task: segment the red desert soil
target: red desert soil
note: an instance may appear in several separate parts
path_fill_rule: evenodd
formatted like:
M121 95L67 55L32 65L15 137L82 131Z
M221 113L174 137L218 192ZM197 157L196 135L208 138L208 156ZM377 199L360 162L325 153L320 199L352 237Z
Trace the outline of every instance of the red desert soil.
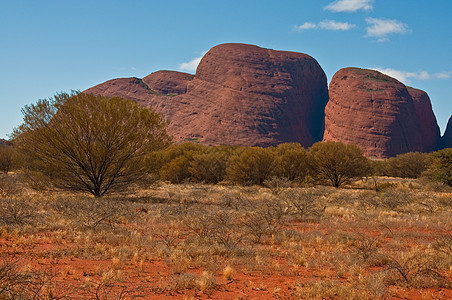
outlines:
M244 266L235 267L232 281L225 279L221 272L214 274L216 279L216 286L212 289L202 292L197 289L167 290L163 288L172 274L168 265L164 260L156 259L150 259L140 264L131 260L118 263L113 260L93 257L87 258L79 258L75 257L67 258L49 257L51 252L62 251L80 251L81 246L73 243L61 245L47 243L45 237L35 238L37 243L28 243L22 240L18 243L14 238L8 239L0 238L0 249L3 259L7 258L18 260L26 269L45 272L53 276L52 281L58 284L60 292L73 290L78 299L89 296L86 291L74 290L75 286L90 282L95 285L102 281L102 275L109 270L120 274L126 281L118 281L118 286L112 289L119 291L125 285L131 289L135 287L148 288L138 299L264 299L294 299L291 292L294 283L300 282L304 283L320 281L324 278L330 278L335 276L334 270L329 270L316 268L296 267L276 255L268 262L268 266L257 270L249 270ZM391 286L390 291L392 295L391 299L452 299L452 289L438 288L432 288L420 289ZM308 230L317 230L326 234L333 229L316 225L312 228L306 228L302 223L294 226ZM186 273L195 275L199 278L204 270L189 266ZM409 234L424 231L418 227L404 230ZM329 250L316 247L317 255ZM380 267L367 270L374 272L382 271ZM369 231L362 234L377 235L376 231ZM344 278L340 282L347 282L348 279ZM427 232L436 233L431 230L423 230ZM343 275L350 278L350 274ZM448 278L452 280L452 274ZM281 251L285 249L274 249Z

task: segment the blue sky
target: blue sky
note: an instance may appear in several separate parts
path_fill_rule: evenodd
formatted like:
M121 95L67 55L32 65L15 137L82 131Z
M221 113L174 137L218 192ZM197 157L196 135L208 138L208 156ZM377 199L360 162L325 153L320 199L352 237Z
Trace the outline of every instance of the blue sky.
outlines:
M210 48L221 43L236 42L254 44L262 47L307 53L317 59L330 80L336 71L344 67L376 68L394 76L406 84L426 91L430 97L442 132L452 112L452 96L450 90L452 83L452 17L452 0L427 1L423 0L248 0L146 0L123 1L83 0L74 1L48 0L0 0L0 138L6 138L13 128L21 123L22 117L20 110L23 106L51 96L60 91L83 90L113 78L124 77L143 77L157 70L183 70L193 73L197 60Z

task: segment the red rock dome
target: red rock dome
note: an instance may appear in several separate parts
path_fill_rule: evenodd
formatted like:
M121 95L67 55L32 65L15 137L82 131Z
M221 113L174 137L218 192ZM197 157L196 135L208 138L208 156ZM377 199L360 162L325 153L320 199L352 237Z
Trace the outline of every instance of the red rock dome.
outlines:
M415 104L405 85L394 79L377 71L354 68L346 68L340 70L334 75L330 84L329 95L330 99L325 110L325 124L324 141L340 141L360 146L366 156L389 157L402 153L416 151L423 151L422 134L421 125L416 114Z
M154 108L157 112L164 113L171 120L167 131L177 141L188 139L195 139L208 144L254 145L267 146L287 142L298 142L305 146L309 146L323 137L324 108L328 100L327 83L325 73L315 59L305 54L293 52L271 50L244 44L222 44L213 48L202 58L195 76L186 73L163 71L156 72L142 79L133 78L112 80L89 89L84 92L109 96L119 96L138 101L141 105Z

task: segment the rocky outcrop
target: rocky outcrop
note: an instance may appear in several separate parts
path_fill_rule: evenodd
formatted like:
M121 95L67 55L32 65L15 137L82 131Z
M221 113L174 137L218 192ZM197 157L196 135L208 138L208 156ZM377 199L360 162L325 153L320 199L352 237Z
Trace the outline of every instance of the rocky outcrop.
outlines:
M141 105L147 107L151 107L159 113L166 113L168 109L171 98L175 96L186 92L188 83L193 79L193 75L186 73L171 71L159 71L149 75L142 79L134 78L122 78L110 80L84 91L86 93L111 97L120 97L136 101Z
M169 95L176 95L185 94L187 91L187 87L189 83L194 77L194 75L186 73L179 72L173 71L157 71L143 78L142 81L151 89L156 92L160 94Z
M442 139L442 144L443 148L452 148L452 115L448 122L444 135Z
M195 75L172 71L157 71L143 78L124 78L111 80L89 89L85 93L108 96L118 96L136 101L143 106L152 108L169 119L168 134L172 136L174 141L194 140L213 145L223 144L253 146L269 146L287 142L297 142L307 147L320 140L342 141L360 146L366 156L389 157L402 153L414 151L432 152L445 145L452 146L452 127L450 123L445 136L441 137L428 95L420 90L408 87L395 79L373 70L346 68L337 72L332 79L328 96L325 73L315 59L306 54L266 49L246 44L223 44L210 49L202 59Z
M164 71L156 72L142 79L132 78L111 80L87 90L84 92L107 96L119 96L137 101L143 106L152 107L158 112L165 114L170 121L168 132L176 141L191 140L195 139L208 144L254 145L268 146L286 142L298 142L305 146L309 146L323 137L324 108L328 100L326 77L322 69L315 59L306 54L291 52L270 50L251 45L241 44L223 44L213 48L202 58L195 76L184 73Z
M423 152L430 152L438 150L440 146L440 138L441 140L440 130L436 118L432 109L432 105L429 97L427 93L421 90L409 87L407 89L413 100L416 115L420 124L421 128L421 136L423 148Z
M424 150L421 125L416 114L415 104L405 85L396 80L377 71L354 68L346 68L340 70L334 75L330 84L329 95L330 99L325 110L325 124L324 141L340 141L360 146L366 156L391 157L401 153Z

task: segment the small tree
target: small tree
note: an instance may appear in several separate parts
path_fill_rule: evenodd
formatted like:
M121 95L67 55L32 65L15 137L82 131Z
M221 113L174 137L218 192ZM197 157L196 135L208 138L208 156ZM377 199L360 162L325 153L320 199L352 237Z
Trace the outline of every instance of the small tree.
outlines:
M368 176L370 168L367 158L363 157L361 149L355 145L347 145L340 142L335 142L329 141L316 143L309 149L309 153L313 166L314 172L321 178L329 180L334 187L338 188L350 179L356 177Z
M144 155L151 151L163 148L169 142L165 131L167 123L162 117L148 109L141 108L134 102L115 97L111 98L74 92L70 94L62 93L48 100L41 100L23 109L24 121L13 133L17 147L33 159L35 169L41 172L57 187L70 190L87 191L96 197L100 197L115 188L120 188L140 178L145 172Z
M447 185L452 186L452 148L448 148L436 152L432 154L433 162L428 174L433 180L438 181Z

